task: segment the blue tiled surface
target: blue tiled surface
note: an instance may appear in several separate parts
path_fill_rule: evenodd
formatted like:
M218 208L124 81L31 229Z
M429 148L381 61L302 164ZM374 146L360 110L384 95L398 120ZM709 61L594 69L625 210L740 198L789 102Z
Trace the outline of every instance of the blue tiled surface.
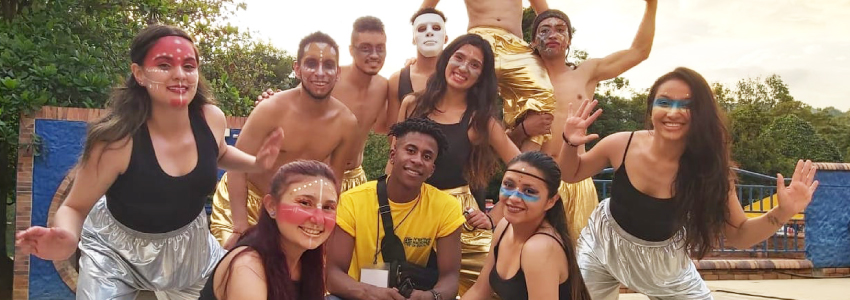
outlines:
M820 185L806 211L806 257L813 263L816 268L833 267L850 267L850 171L837 171L819 170L815 178L820 181Z

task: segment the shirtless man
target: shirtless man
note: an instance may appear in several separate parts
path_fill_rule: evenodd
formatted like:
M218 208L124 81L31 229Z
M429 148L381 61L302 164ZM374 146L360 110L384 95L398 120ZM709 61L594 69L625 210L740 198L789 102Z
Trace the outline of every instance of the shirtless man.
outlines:
M383 23L377 18L370 16L366 16L357 19L354 23L349 50L353 60L353 65L340 67L340 78L331 95L346 105L357 118L357 126L355 126L353 152L349 155L350 161L346 163L348 167L342 177L341 190L345 191L366 182L367 178L362 166L364 148L371 129L379 133L386 133L388 128L384 120L386 116L387 79L377 74L382 69L386 56L386 37ZM269 90L259 97L257 103L275 93Z
M542 113L553 113L555 109L555 95L547 73L540 58L532 54L532 49L522 40L522 0L465 0L469 20L468 32L480 35L490 43L495 55L497 76L499 80L499 92L503 99L504 121L509 129L522 129L519 125L529 112ZM552 137L548 134L533 135L519 147L524 151L543 149L547 154L556 155L560 143L544 143ZM532 8L538 13L549 9L545 0L529 0ZM435 7L439 0L424 0L422 7Z
M274 168L267 172L250 174L235 172L229 172L223 176L217 187L213 202L213 210L211 218L211 232L226 249L231 248L242 233L257 222L262 197L269 192L271 179L280 165L300 159L324 161L328 160L337 177L353 165L349 155L353 154L356 144L355 132L350 129L357 127L357 118L344 104L330 95L340 75L338 46L330 36L317 31L300 41L294 70L301 83L298 87L275 94L261 103L252 111L240 133L235 146L246 153L256 153L267 135L278 128L283 128L285 136Z
M389 79L387 98L386 128L392 125L398 120L398 114L401 101L407 94L424 90L428 79L436 69L436 63L448 38L445 25L446 19L443 13L433 8L422 8L415 13L411 19L413 31L413 43L417 49L417 55L414 63L392 74Z
M630 48L616 52L605 57L589 59L574 67L565 63L572 38L572 29L570 21L566 14L558 10L550 10L542 12L537 16L532 26L534 36L531 44L535 53L541 57L545 65L554 88L557 101L555 112L555 124L564 124L570 104L575 110L584 99L591 99L599 82L616 77L648 58L654 38L657 0L646 0L646 9L637 33ZM599 200L591 177L580 182L572 184L562 182L559 193L564 200L568 218L570 220L569 229L573 238L577 238ZM562 134L563 126L552 126L553 134L556 138ZM578 153L584 153L584 146L579 146ZM561 143L549 143L558 145L559 152Z

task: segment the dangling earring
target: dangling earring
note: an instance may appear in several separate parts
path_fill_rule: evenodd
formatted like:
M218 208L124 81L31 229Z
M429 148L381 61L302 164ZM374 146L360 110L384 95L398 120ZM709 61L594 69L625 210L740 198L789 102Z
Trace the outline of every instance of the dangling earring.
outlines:
M274 219L276 215L276 212L274 211L270 211L270 217Z

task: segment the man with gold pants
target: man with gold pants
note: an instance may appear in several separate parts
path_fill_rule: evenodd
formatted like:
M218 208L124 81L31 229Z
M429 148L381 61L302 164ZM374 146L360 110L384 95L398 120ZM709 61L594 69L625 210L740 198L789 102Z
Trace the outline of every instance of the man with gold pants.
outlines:
M474 227L467 222L463 224L461 234L461 267L459 281L459 295L464 294L476 281L488 255L492 238L492 230ZM481 211L477 202L470 190L469 186L465 185L457 188L442 190L460 200L461 208L465 209L464 215L467 216L473 213L481 213L486 215L486 213ZM490 225L491 229L494 225L491 221Z

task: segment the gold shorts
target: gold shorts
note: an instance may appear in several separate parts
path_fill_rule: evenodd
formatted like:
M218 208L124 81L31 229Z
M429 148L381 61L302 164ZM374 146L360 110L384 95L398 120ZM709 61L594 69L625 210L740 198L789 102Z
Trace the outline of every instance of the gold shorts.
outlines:
M463 295L466 291L470 289L477 279L482 268L486 261L492 239L492 231L483 229L469 230L471 226L465 223L461 232L461 243L462 257L459 284L459 295ZM470 190L469 186L464 186L443 191L457 198L460 202L462 209L469 207L475 210L480 210L477 203Z
M555 101L554 90L545 67L542 61L522 38L516 36L504 29L492 27L478 27L469 29L468 33L477 34L489 42L495 55L495 68L498 81L499 93L503 99L504 121L509 128L517 127L516 120L522 118L529 111L553 113L555 109ZM551 134L531 137L531 141L540 144L551 139Z
M342 178L341 189L341 193L367 182L366 174L364 170L361 165L353 169L345 171Z
M212 212L210 218L210 231L219 243L223 245L233 232L233 224L229 197L227 187L227 172L222 177L217 186L213 199ZM261 191L248 181L247 209L249 225L253 226L258 222L260 207L261 209L263 195Z
M599 203L597 193L592 178L587 178L579 182L570 184L562 181L559 190L559 194L563 201L568 224L568 230L570 235L573 240L574 246L582 230L587 224L589 217Z

